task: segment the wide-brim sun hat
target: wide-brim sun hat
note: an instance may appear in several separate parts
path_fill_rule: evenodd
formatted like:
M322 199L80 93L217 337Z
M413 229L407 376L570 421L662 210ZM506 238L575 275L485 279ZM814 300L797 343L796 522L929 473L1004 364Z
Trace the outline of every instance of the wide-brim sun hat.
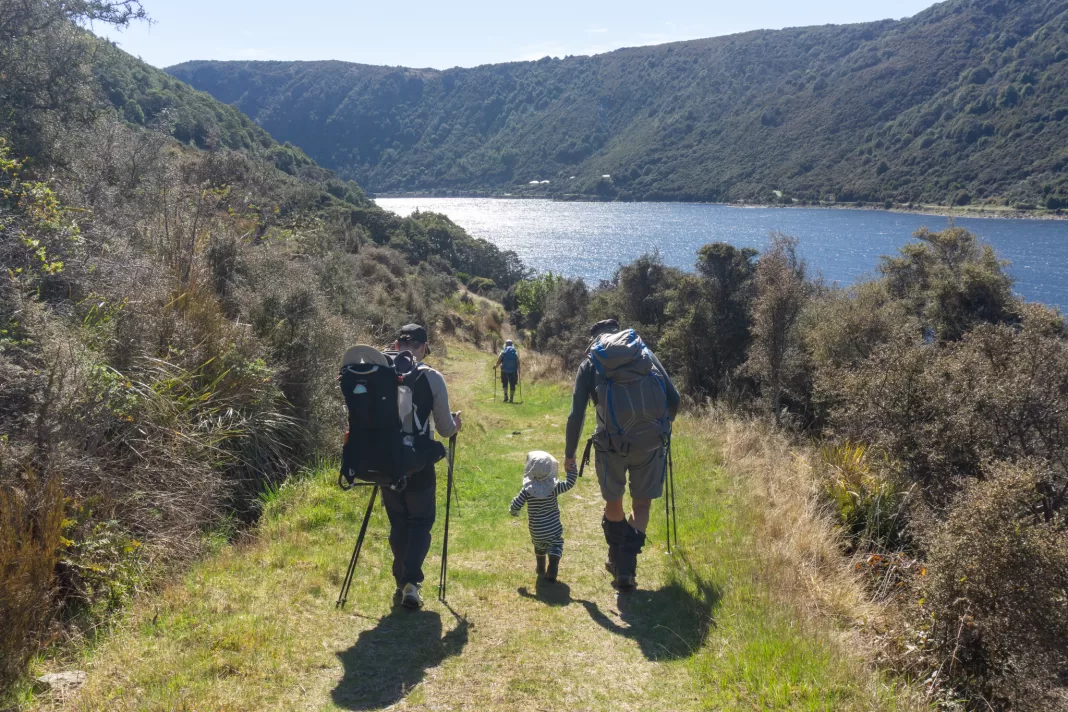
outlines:
M524 470L523 489L531 496L535 498L544 498L550 495L558 483L556 476L559 471L559 464L555 457L545 451L532 451L528 453Z

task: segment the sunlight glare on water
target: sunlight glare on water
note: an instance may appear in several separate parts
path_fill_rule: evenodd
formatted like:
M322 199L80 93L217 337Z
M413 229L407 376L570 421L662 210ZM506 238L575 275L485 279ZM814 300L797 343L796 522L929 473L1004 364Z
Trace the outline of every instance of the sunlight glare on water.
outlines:
M540 272L549 271L585 279L591 286L611 277L617 267L657 248L668 265L692 270L699 247L712 241L762 249L768 242L769 234L776 231L795 236L812 273L843 284L874 273L881 256L893 254L922 226L938 231L950 224L946 217L869 210L745 208L721 205L673 203L609 203L479 198L383 198L376 201L381 207L405 216L417 210L443 213L474 236L484 238L505 249L514 250L527 265ZM1016 281L1016 290L1027 299L1068 308L1068 221L959 218L955 223L972 231L995 248L1001 258L1011 261L1009 271Z

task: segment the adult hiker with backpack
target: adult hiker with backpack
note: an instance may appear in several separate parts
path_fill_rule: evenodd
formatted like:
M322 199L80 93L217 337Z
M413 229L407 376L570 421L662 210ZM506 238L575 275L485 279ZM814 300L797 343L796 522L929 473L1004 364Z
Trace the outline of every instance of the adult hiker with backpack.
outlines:
M662 496L672 424L680 403L680 396L663 366L634 330L620 331L617 320L609 319L597 323L590 329L591 343L576 376L572 406L567 422L564 469L574 468L579 439L583 429L587 404L591 399L595 405L597 424L583 458L588 457L590 446L594 448L596 471L605 505L602 526L608 548L606 567L614 577L613 586L623 591L636 587L637 557L644 545L652 500ZM626 516L623 499L628 483L633 506L630 516Z
M415 323L401 328L391 351L381 353L370 347L359 346L349 350L339 379L349 412L349 430L343 452L341 476L351 486L356 479L379 485L390 526L389 541L393 555L392 572L397 586L395 596L406 608L422 607L421 585L424 579L422 568L431 543L431 530L436 518L436 482L435 463L445 457L445 448L434 440L434 431L448 439L460 431L462 421L459 413L451 414L447 388L442 374L421 362L430 353L426 329Z
M504 402L514 402L515 393L520 373L520 358L512 340L506 340L505 345L496 362L495 368L499 367L501 374L502 390L504 397Z

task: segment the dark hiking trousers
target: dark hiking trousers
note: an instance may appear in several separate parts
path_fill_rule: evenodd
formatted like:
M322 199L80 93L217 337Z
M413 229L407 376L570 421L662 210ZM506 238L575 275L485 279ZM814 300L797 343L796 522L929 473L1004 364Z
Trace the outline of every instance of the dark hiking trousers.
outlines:
M518 372L507 372L502 370L501 373L502 388L506 395L508 394L509 388L512 394L515 392L518 380Z
M398 493L387 487L381 488L383 503L390 522L389 541L394 558L392 572L398 587L410 583L421 583L424 579L422 567L431 545L431 531L436 515L436 481L431 467L431 476L428 483L419 482ZM413 491L413 486L420 487Z

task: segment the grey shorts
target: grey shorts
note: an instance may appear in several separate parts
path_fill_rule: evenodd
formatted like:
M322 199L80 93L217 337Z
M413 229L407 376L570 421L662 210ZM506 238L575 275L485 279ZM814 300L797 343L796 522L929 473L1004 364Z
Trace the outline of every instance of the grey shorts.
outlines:
M660 447L654 451L624 456L617 453L595 452L595 462L598 479L603 499L609 501L621 499L627 489L629 472L629 490L632 498L645 499L655 499L662 495L666 464L666 448Z

